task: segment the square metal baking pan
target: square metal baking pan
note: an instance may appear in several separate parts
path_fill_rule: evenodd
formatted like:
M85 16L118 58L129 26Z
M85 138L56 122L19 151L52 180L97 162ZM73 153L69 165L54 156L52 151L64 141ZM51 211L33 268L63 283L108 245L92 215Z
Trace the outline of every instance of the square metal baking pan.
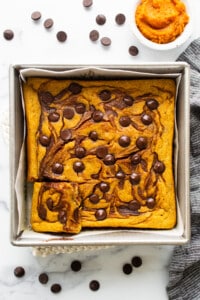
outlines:
M11 200L10 221L11 225L10 230L10 239L12 244L16 246L60 246L107 245L144 244L148 245L155 244L160 244L174 245L183 244L189 241L190 237L190 218L189 179L189 162L190 140L190 106L189 99L190 69L188 64L180 62L172 63L149 63L133 65L30 65L22 65L18 64L10 66L10 167L10 178ZM77 235L54 235L42 233L37 233L32 231L29 221L30 208L25 198L27 184L25 174L21 179L21 193L24 199L19 210L16 193L15 184L19 164L21 149L25 133L24 130L24 118L20 88L20 74L21 70L25 70L34 69L33 76L39 75L41 70L52 72L60 72L79 69L91 69L87 77L95 76L95 68L100 69L100 76L98 73L96 78L103 78L105 70L114 72L117 79L117 70L130 71L136 72L132 78L171 77L176 78L178 73L181 77L179 86L176 107L176 114L178 137L177 178L176 190L178 205L178 219L176 227L170 230L149 230L125 229L84 231ZM24 219L19 223L19 217ZM105 76L109 78L109 72ZM26 157L21 157L21 159L26 159Z

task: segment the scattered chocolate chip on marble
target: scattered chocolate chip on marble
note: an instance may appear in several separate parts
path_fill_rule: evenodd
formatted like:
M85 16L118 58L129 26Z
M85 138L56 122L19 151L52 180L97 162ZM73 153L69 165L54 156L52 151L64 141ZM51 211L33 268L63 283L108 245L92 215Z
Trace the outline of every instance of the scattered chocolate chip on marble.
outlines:
M52 284L51 289L52 293L56 293L55 294L60 292L62 288L60 284L56 283L54 284Z
M72 260L71 266L71 270L75 272L76 272L80 271L82 267L82 263L78 260L74 260L73 262Z
M99 281L95 280L91 280L93 281L90 281L89 286L92 291L97 291L98 289L99 291L100 285Z
M39 20L41 17L41 13L38 11L34 11L31 15L31 19L35 21Z
M38 277L39 282L42 284L46 284L48 282L49 278L47 274L45 273L41 273Z
M99 38L99 32L96 30L91 30L89 34L89 36L90 40L94 42L98 40Z
M14 37L14 32L10 29L8 29L4 31L3 34L4 38L7 40L12 40Z
M115 20L118 25L121 25L125 23L126 18L124 14L120 13L116 15Z
M132 56L137 56L139 52L138 48L135 46L130 46L129 49L129 54Z
M100 39L102 45L105 46L106 46L106 47L111 45L111 39L108 37L102 37L101 40Z
M102 14L98 14L96 17L96 23L99 25L104 25L106 22L106 17Z
M58 41L61 42L65 42L67 39L67 35L65 31L58 31L56 35Z
M123 273L127 275L131 274L133 269L131 264L129 263L125 263L123 266Z
M15 268L14 271L14 275L19 278L24 276L25 274L25 269L21 266L19 266Z
M44 21L44 26L46 29L50 29L53 25L54 23L53 19L49 18Z
M93 2L93 0L83 0L83 2L82 2L84 7L86 7L87 8L92 6Z
M134 256L131 261L132 265L137 268L141 266L142 264L142 258L138 256Z

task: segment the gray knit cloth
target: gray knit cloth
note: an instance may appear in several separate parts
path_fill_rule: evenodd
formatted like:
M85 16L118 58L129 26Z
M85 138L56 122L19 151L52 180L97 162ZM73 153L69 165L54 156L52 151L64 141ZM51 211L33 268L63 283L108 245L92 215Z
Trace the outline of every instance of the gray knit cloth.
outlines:
M198 39L192 42L186 50L182 53L178 59L178 61L186 61L191 67L190 96L191 116L190 131L191 137L190 160L190 187L191 209L191 242L183 246L176 246L169 267L169 282L167 288L168 295L170 300L200 300L200 37Z

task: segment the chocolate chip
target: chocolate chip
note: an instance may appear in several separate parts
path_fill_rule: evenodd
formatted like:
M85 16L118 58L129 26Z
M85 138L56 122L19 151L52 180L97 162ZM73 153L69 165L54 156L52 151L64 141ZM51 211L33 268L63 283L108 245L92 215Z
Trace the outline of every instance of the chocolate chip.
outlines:
M4 38L7 40L12 40L14 36L14 32L12 30L8 29L4 31L3 34Z
M147 106L150 110L154 110L157 109L157 108L159 105L158 101L155 99L151 98L151 99L146 100L146 104Z
M127 116L122 116L121 118L120 116L119 122L122 127L126 127L130 125L131 123L131 119Z
M165 167L164 163L160 161L156 161L153 167L153 168L155 172L160 174L164 172L165 171Z
M90 30L89 37L91 41L97 41L99 38L99 32L96 30L92 30L91 32Z
M47 283L49 279L47 274L45 273L41 273L38 278L39 282L42 284L46 284Z
M63 42L65 42L67 39L67 35L65 31L58 31L56 35L58 41Z
M147 147L147 138L145 137L139 137L138 139L137 137L136 144L136 145L140 150L148 148Z
M51 138L45 135L40 135L39 140L40 144L45 147L49 146L51 139Z
M92 291L97 291L98 289L99 291L100 285L99 281L95 280L91 280L93 281L90 281L89 286Z
M54 206L54 203L52 198L48 198L46 202L47 206L50 211L52 211Z
M97 209L95 213L95 216L97 220L102 220L106 219L107 215L107 213L105 209L103 208L99 208L101 209Z
M115 20L118 25L121 25L125 23L126 18L124 14L120 13L116 15Z
M93 0L83 0L83 5L84 7L88 7L92 6L93 2Z
M59 293L61 290L62 289L60 284L56 283L51 286L51 291L54 293Z
M103 182L101 182L99 186L100 190L104 193L109 191L110 187L109 183Z
M99 94L99 96L102 101L106 101L110 99L111 97L111 91L107 90L102 90Z
M140 174L133 172L130 176L130 178L129 179L132 185L135 185L139 183L141 178Z
M14 270L14 274L16 277L20 277L19 278L24 276L25 274L25 269L21 266L19 266L15 268Z
M148 125L152 123L152 121L153 121L151 116L147 114L144 113L143 115L142 113L141 120L143 123L143 124Z
M41 204L38 209L38 216L41 218L39 219L46 220L47 212L46 208Z
M105 46L110 46L111 44L111 39L108 37L102 37L101 40L100 39L102 45Z
M99 201L100 200L98 195L97 194L93 194L89 196L89 201L94 204L97 204Z
M56 174L62 174L64 169L63 165L60 163L55 163L52 167L52 171Z
M131 163L134 165L136 165L140 163L141 161L141 157L139 153L135 153L135 154L131 156Z
M75 153L76 157L81 158L83 158L86 154L86 149L83 147L79 147L81 146L75 148Z
M119 145L122 147L128 147L130 145L131 141L130 137L126 136L127 135L122 135L118 140Z
M72 119L74 116L74 110L72 108L68 107L63 110L63 114L64 118L68 119Z
M46 91L47 92L41 92L39 93L39 97L40 101L44 103L45 104L50 104L54 101L54 97L53 96L50 92Z
M98 135L96 131L91 131L89 134L89 138L94 141L96 141L98 139Z
M71 82L68 88L68 89L71 93L75 95L78 94L82 91L82 86L79 84L75 82L72 82L72 84Z
M85 113L86 109L86 107L84 103L77 103L75 106L75 111L79 114L81 114Z
M129 54L132 56L137 56L139 52L138 48L135 46L130 46L128 52L129 50Z
M93 112L92 117L95 122L99 122L102 121L104 116L102 111L98 110L97 110Z
M151 197L150 197L148 198L147 198L146 202L146 206L151 209L154 208L155 204L155 199Z
M45 20L43 25L45 25L43 26L47 29L50 29L53 25L54 24L53 19L49 18Z
M124 179L125 179L125 173L121 170L119 171L115 174L115 176L116 178L121 180Z
M74 213L73 211L73 216L76 223L78 223L79 219L79 208L75 208Z
M82 266L81 262L78 260L74 260L73 262L72 260L71 266L71 270L75 272L77 272L81 270Z
M61 211L58 212L58 219L61 224L65 224L67 220L67 216L66 211L61 210Z
M132 265L128 263L127 263L123 265L123 273L127 275L131 274L133 270Z
M41 13L38 11L34 11L31 15L32 20L36 21L40 19L41 17Z
M106 21L106 17L102 14L100 14L96 16L96 23L99 25L104 25Z
M60 117L59 113L53 112L49 114L48 118L50 122L57 122L58 121Z
M133 200L129 202L128 207L129 209L133 211L138 211L136 210L140 209L141 206L139 202L135 200Z
M141 266L142 265L142 261L141 257L137 256L134 256L131 261L132 265L137 268Z
M64 129L66 130L62 130L60 133L60 136L63 141L68 142L72 139L72 134L70 129Z
M84 162L78 161L77 161L73 163L73 167L74 171L78 173L83 171L85 168L84 164L82 163Z
M123 100L126 105L128 106L132 106L134 101L134 100L131 96L127 95L125 96L124 96Z
M95 174L91 174L91 178L94 179L99 179L99 173Z
M101 159L105 157L107 155L108 151L107 147L103 146L99 146L96 150L96 156Z
M115 158L113 154L108 154L104 157L103 161L105 165L114 165L115 163Z

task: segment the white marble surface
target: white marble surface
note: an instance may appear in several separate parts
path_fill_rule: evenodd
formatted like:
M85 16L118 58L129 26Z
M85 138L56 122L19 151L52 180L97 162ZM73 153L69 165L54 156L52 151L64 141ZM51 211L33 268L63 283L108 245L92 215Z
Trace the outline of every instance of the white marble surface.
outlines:
M123 299L132 298L141 300L146 299L163 300L168 298L165 289L168 279L167 267L172 251L172 247L166 246L139 246L113 247L103 250L78 252L71 254L52 255L45 258L32 256L32 248L19 248L11 246L9 239L9 214L10 206L9 183L9 145L8 141L9 119L9 84L8 69L10 64L23 63L100 64L129 64L148 61L174 61L185 48L189 42L178 49L166 53L153 51L143 47L136 41L130 28L128 20L123 26L116 26L114 19L116 14L120 12L129 17L133 0L93 0L94 4L89 10L82 7L82 0L67 1L63 0L56 1L50 0L37 1L33 0L8 0L0 2L0 180L1 184L0 203L0 296L0 300L31 299L69 299L69 298L86 300L93 299ZM95 28L99 30L101 36L108 35L112 40L112 44L109 49L102 47L99 42L93 44L88 37L89 31ZM191 40L200 36L200 20L199 16L200 6L200 0L189 0L192 7L194 22L194 28ZM123 274L122 269L123 264L130 261L134 255L140 255L144 261L142 267L133 270L132 274L128 275ZM13 269L20 264L25 268L26 274L21 280L13 275ZM83 264L80 272L75 273L70 270L70 265L73 259L79 259ZM55 36L58 30L66 30L69 39L64 43L59 43ZM95 24L95 16L100 13L106 14L107 20L106 24L101 27ZM49 276L49 283L45 286L41 285L36 277L42 272L47 272ZM96 278L101 284L99 291L93 293L89 288L89 281ZM62 284L62 291L56 295L52 294L50 290L51 284L56 282ZM3 37L4 29L12 29L15 35L13 41L6 41ZM42 11L42 19L36 24L31 19L31 13L36 10ZM48 31L43 27L43 21L50 16L54 21L54 27ZM138 56L132 57L128 54L128 49L132 44L139 47L140 52Z

